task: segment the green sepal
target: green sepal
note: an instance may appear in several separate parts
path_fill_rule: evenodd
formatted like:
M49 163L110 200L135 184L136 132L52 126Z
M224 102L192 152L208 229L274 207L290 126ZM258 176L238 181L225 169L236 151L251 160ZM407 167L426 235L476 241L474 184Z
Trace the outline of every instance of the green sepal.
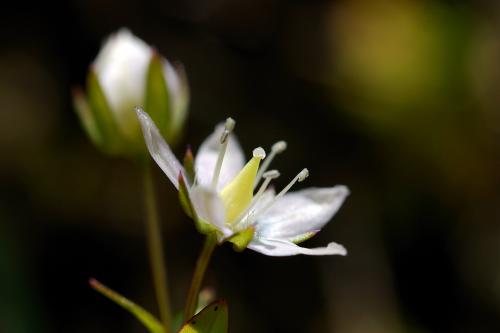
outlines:
M153 315L138 305L116 292L110 289L102 284L98 281L94 279L90 279L89 283L93 289L97 291L123 308L129 312L134 316L147 328L149 332L154 333L163 333L164 330L160 321L156 319Z
M188 147L184 156L183 160L183 164L185 172L186 178L187 176L189 183L193 183L196 177L195 169L194 164L194 159L191 148L189 147Z
M183 209L186 214L194 220L198 219L197 218L194 208L190 199L186 183L183 175L180 171L178 178L178 182L179 186L178 189L179 200Z
M87 84L88 102L93 115L93 118L98 129L102 139L100 148L105 152L111 154L119 154L123 152L123 147L124 139L120 132L114 116L102 89L97 76L93 68L90 68L87 78Z
M102 147L103 143L102 135L100 132L89 104L83 92L80 88L74 88L72 92L73 100L73 105L76 112L79 118L80 122L86 133L93 143L98 147Z
M211 234L213 233L218 234L219 232L213 225L198 217L196 220L194 220L196 228L199 232L206 235Z
M295 238L291 239L292 242L296 244L303 242L311 238L316 235L319 231L320 230L313 230L315 231L308 232L301 235L296 236Z
M197 215L189 195L186 183L183 174L179 172L178 180L179 186L178 190L179 196L179 200L183 209L188 216L191 217L195 224L196 228L200 233L205 234L209 234L217 231L218 230L209 223L204 221Z
M239 232L232 236L227 240L232 243L233 243L233 249L238 252L244 251L253 238L255 233L255 226L251 226Z
M187 321L177 333L226 333L228 330L228 311L227 302L224 300L218 300L207 306L197 314Z
M160 56L155 52L153 52L148 68L147 72L145 92L144 107L145 111L149 114L161 133L169 144L174 145L171 128L172 116L171 104L168 87L164 75L164 65Z

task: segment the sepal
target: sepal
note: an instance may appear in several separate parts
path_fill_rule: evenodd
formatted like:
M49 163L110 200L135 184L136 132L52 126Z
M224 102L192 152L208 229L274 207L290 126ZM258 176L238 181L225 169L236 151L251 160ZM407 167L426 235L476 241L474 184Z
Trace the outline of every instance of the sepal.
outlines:
M101 144L99 147L105 152L111 154L118 154L123 153L123 143L124 139L118 127L111 109L100 84L97 75L92 67L89 71L87 78L87 82L88 104L93 115L96 127L101 135L102 140L100 140Z
M230 237L227 241L233 243L233 249L238 252L240 252L244 250L252 240L254 236L255 232L255 226L251 226L241 231Z
M290 241L296 244L298 244L307 240L308 240L316 235L320 230L313 230L315 231L308 232L297 236L291 239Z
M163 137L171 144L173 143L172 132L170 129L172 121L172 115L171 98L165 77L164 76L163 62L161 56L156 52L154 50L148 66L146 80L144 106L145 111L148 113L155 123Z
M188 147L184 156L183 161L183 165L185 172L186 177L188 178L188 183L189 181L192 185L193 184L196 178L196 176L194 164L194 159L191 148L189 147Z
M188 189L182 172L179 172L178 179L178 192L179 200L184 211L188 216L194 220L197 220L196 212L195 211L191 200L190 199Z
M198 219L194 219L195 225L197 230L201 233L206 235L214 233L219 234L221 233L212 225L206 221L200 218L196 218Z

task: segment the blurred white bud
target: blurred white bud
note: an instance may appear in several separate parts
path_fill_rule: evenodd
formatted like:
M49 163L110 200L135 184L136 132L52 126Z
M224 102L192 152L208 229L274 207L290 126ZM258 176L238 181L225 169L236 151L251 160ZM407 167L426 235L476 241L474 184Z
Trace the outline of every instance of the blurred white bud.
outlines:
M152 54L152 49L143 41L126 29L122 29L109 37L99 53L93 64L94 69L102 89L105 95L110 107L125 135L129 136L135 132L138 124L139 123L131 121L136 118L133 111L135 106L142 106L144 100L146 76L147 71Z
M134 110L137 106L144 108L160 124L159 129L171 144L174 144L178 137L185 119L188 101L188 89L184 69L180 66L174 67L147 44L123 27L122 29L107 38L102 48L91 67L87 84L87 101L82 94L75 94L75 105L80 116L83 124L93 141L105 151L116 154L129 155L146 152L137 118ZM87 109L82 111L86 103Z

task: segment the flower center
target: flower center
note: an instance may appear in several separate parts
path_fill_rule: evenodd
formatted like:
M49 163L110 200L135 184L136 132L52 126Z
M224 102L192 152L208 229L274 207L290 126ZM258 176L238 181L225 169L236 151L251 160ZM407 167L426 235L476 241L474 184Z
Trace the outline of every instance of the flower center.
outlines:
M257 217L265 212L273 206L281 197L287 193L296 182L301 182L308 177L309 171L305 168L293 178L288 185L268 202L263 205L257 206L261 201L263 195L272 180L277 178L281 174L276 170L266 171L272 161L276 155L282 153L287 147L286 141L277 141L271 148L271 152L267 158L264 149L260 147L254 149L252 158L243 168L233 180L220 191L220 196L224 204L226 216L226 224L234 230L243 230L254 222ZM220 147L218 156L212 179L212 188L216 190L218 183L220 174L230 135L235 126L235 121L231 118L227 118L224 129L220 138ZM254 196L254 192L263 177L265 179ZM259 169L260 160L264 161Z

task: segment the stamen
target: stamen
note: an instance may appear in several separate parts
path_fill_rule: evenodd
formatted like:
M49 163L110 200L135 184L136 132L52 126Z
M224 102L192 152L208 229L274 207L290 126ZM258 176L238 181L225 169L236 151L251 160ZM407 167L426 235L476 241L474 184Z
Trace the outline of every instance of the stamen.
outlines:
M277 170L268 170L270 171L266 171L263 175L264 178L268 178L275 179L279 177L280 176L280 172Z
M305 180L309 175L309 172L307 168L304 168L300 173L296 175L288 185L274 197L272 201L261 210L260 209L259 215L260 215L266 211L279 200L282 196L286 194L296 182L301 182Z
M225 124L225 128L222 134L220 139L220 143L223 144L226 142L229 135L234 129L235 125L235 122L231 117L227 118Z
M260 168L257 174L254 185L254 189L256 188L262 177L265 171L266 171L274 157L278 154L286 150L288 144L284 141L279 141L272 145L271 151L267 159L265 159Z
M267 188L271 180L278 178L280 174L278 170L270 170L266 172L265 172L263 176L265 179L258 191L255 195L253 201L256 202L262 194Z
M212 188L216 189L218 182L220 174L225 153L227 148L229 135L234 129L235 125L235 121L231 118L227 118L225 123L225 127L222 134L220 138L220 144L221 144L218 157L214 171L212 179Z
M307 168L305 168L298 174L297 178L298 176L298 182L302 182L303 181L309 176L309 172Z

